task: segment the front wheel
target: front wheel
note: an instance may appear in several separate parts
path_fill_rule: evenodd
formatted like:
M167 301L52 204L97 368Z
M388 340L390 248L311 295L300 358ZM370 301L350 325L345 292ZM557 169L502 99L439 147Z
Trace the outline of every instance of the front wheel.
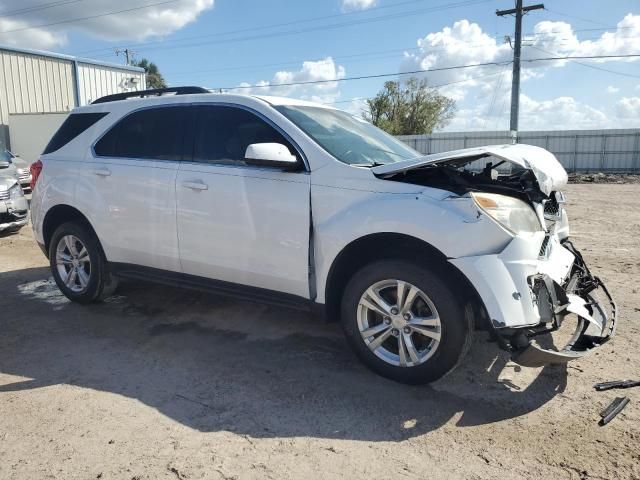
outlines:
M67 222L57 228L51 238L49 249L49 257L52 274L56 283L64 295L73 301L80 303L89 303L98 301L111 295L117 286L116 280L108 272L106 260L98 239L91 229L81 222Z
M343 328L350 344L358 356L370 369L383 376L402 383L421 384L437 380L456 367L468 349L472 332L472 320L465 312L463 301L455 296L441 272L437 274L426 268L401 260L383 260L368 265L357 272L348 283L342 300L341 315Z

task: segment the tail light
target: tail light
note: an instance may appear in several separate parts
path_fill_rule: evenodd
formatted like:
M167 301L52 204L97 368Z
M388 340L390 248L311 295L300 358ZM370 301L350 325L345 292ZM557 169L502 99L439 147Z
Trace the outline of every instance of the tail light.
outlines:
M32 176L30 184L31 190L33 191L35 187L36 183L41 172L43 166L42 162L39 158L37 161L31 164L30 169L31 176Z

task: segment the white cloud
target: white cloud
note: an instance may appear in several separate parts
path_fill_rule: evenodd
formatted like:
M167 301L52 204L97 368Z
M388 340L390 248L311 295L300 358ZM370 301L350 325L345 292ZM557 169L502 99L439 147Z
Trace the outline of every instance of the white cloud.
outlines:
M42 29L29 29L4 35L0 34L0 42L19 47L28 47L40 49L47 49L66 44L67 40L67 36L63 33L57 32L52 32ZM29 24L23 21L18 21L7 18L0 17L0 32L20 29L28 26Z
M0 33L0 43L5 43L34 48L51 48L66 44L66 31L80 31L92 36L108 40L131 40L140 41L148 38L166 35L178 30L196 19L200 13L213 7L215 0L180 0L139 9L136 7L146 5L128 0L93 0L89 2L75 2L47 8L33 9L17 15L3 16L0 11ZM27 0L20 3L21 8L37 7L43 3L32 0ZM132 9L128 12L101 16L100 14ZM67 20L98 16L98 17L75 22ZM54 24L60 22L64 23L38 28L38 25Z
M509 61L512 55L510 47L505 44L498 44L494 38L484 33L478 24L472 23L467 20L462 20L454 23L452 27L445 27L442 31L429 34L416 42L420 51L416 53L405 53L403 61L400 68L401 72L431 69L440 69L455 66L482 63ZM441 91L457 100L463 99L469 88L482 84L475 77L501 72L505 67L492 66L481 68L474 68L439 71L427 74L430 85L438 85L455 82L460 82Z
M434 71L417 76L426 76L430 85L452 84L438 89L442 93L458 101L458 112L446 130L453 131L507 129L510 104L511 64L503 66L492 65L472 68ZM594 40L580 40L569 23L543 21L533 26L533 33L523 41L521 79L524 84L543 77L550 68L561 68L568 64L568 60L544 61L527 61L552 56L622 55L637 52L633 37L640 37L640 15L629 14L618 23L615 31L604 33ZM512 61L513 52L509 44L500 42L482 30L480 26L467 20L460 20L440 31L431 33L417 41L418 49L412 53L406 52L400 66L400 72L429 69L443 69L454 66L481 63L500 63ZM616 105L597 109L570 96L557 96L549 98L537 98L521 95L519 125L522 130L609 128L640 127L640 97L622 99ZM611 61L631 62L636 59L599 59L598 62ZM618 93L619 87L609 86L608 93Z
M231 90L239 93L265 95L288 96L322 103L335 101L340 95L338 87L339 82L333 81L345 77L345 68L335 63L331 56L321 60L303 62L301 69L294 71L282 71L276 72L270 81L263 80L259 82L253 88L242 88ZM289 85L277 86L281 84L285 84L314 81L323 81L321 83L306 85ZM249 83L240 83L240 87L250 87Z
M566 96L543 100L537 100L525 95L520 95L520 106L519 129L523 131L530 130L585 129L614 128L622 124L615 125L607 113ZM500 112L500 116L494 117L487 116L484 103L473 108L459 110L456 116L446 130L454 131L501 130L508 129L508 115L510 103L506 102Z
M343 11L357 11L366 10L373 7L377 4L377 0L341 0L341 7Z
M627 120L631 120L635 121L636 125L634 126L640 126L640 97L624 97L617 102L615 106L616 116L620 119Z
M532 60L553 56L622 55L632 53L637 53L634 39L640 37L640 15L629 14L618 23L615 32L605 32L598 39L580 41L570 25L565 22L541 21L533 27L533 34L524 40L522 54L522 81L542 77L547 68L564 66L569 61L565 60L529 62ZM511 46L507 43L499 43L495 38L483 31L479 25L466 20L460 20L438 32L430 33L417 41L418 51L414 53L405 53L400 68L400 72L431 69L441 69L454 66L482 63L498 63L511 61L513 56ZM464 99L470 88L495 85L496 80L494 75L505 67L490 65L490 66L461 69L436 71L425 74L432 86L455 82L452 86L443 88L442 92L457 100ZM599 62L614 61L611 59L600 59ZM631 58L624 61L635 61L639 58Z
M521 129L540 130L567 129L592 129L605 127L609 120L605 113L595 108L577 101L571 97L559 97L549 100L537 101L525 95L521 95L520 100L521 115L520 119Z

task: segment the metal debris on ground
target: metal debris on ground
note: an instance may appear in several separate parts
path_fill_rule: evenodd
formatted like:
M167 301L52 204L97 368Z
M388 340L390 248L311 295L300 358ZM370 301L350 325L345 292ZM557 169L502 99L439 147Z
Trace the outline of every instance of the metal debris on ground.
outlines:
M612 381L598 383L593 386L598 391L603 391L613 389L623 389L635 387L640 386L640 380L618 380Z
M628 397L617 397L613 402L600 413L601 419L599 423L602 427L607 424L616 416L621 412L630 401Z

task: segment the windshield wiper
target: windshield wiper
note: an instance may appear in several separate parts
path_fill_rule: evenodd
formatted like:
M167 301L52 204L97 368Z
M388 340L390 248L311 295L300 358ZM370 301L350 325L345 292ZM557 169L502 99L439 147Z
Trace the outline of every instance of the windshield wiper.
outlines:
M353 163L349 165L353 166L362 167L366 167L371 168L379 166L388 165L385 163L374 161L371 162L365 163Z

